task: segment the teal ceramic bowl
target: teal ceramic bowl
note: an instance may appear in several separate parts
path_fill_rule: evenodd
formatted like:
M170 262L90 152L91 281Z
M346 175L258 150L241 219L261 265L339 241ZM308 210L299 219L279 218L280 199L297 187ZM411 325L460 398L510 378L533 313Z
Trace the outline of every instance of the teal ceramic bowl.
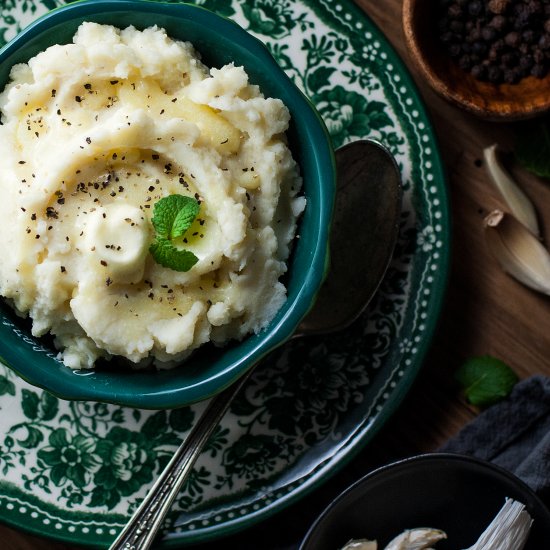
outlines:
M174 408L207 398L227 387L267 354L289 338L312 305L326 273L328 262L328 233L335 194L335 163L328 133L315 109L278 66L264 45L233 22L197 6L136 0L93 0L73 3L51 12L24 30L0 51L0 90L7 83L11 67L17 63L24 62L53 44L70 42L80 22L91 21L123 27L134 25L138 30L155 24L166 29L171 37L192 42L208 66L220 67L229 62L244 66L252 83L259 85L265 95L282 99L291 112L292 122L288 134L290 148L301 169L307 206L299 227L300 237L294 247L286 281L288 295L285 304L265 330L242 341L217 349L209 347L199 350L183 365L169 371L151 372L136 372L117 370L73 371L56 360L56 351L45 342L31 336L29 323L16 317L9 306L3 303L0 307L0 359L31 384L41 387L64 399L100 401L141 408L155 409Z

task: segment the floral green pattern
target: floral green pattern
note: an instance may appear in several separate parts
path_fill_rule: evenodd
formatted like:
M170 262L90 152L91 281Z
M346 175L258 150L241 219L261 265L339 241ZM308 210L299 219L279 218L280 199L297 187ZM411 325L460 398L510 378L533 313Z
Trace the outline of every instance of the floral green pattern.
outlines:
M342 336L292 341L263 362L234 403L199 459L190 478L177 499L165 531L182 543L200 541L204 529L221 537L228 526L234 529L246 526L251 516L271 512L282 497L298 498L304 490L322 481L325 471L335 469L352 450L368 442L371 433L397 405L420 364L437 313L446 272L448 232L445 185L433 135L414 88L394 53L371 23L347 0L196 0L197 4L233 19L263 41L286 72L316 105L328 128L335 147L365 136L378 139L391 149L401 169L405 192L399 239L393 261L379 293L366 314ZM0 469L0 519L45 536L86 543L91 533L98 544L107 545L139 502L206 404L202 403L172 411L144 411L97 403L65 402L26 384L0 363ZM0 4L0 43L5 43L32 20L69 0L6 0Z
M292 2L289 0L251 0L241 5L244 15L248 21L248 30L252 32L276 38L280 38L289 34L295 26L297 22L294 18L294 14L292 8Z
M101 455L95 454L96 446L95 440L91 437L86 437L78 434L73 437L63 428L58 428L51 433L48 439L49 446L39 449L37 455L40 464L44 466L44 474L49 470L49 476L54 485L61 486L71 481L77 489L85 487L90 482L90 474L98 470L101 464Z
M392 126L392 122L386 111L386 105L380 101L369 101L362 95L354 91L349 91L338 85L313 96L314 101L326 124L336 148L342 145L351 138L359 138Z
M143 434L134 432L115 426L97 445L96 452L101 459L102 465L94 477L95 486L92 492L90 506L100 506L104 504L111 509L120 502L121 498L130 496L137 492L142 486L152 481L156 463L154 454L150 440Z

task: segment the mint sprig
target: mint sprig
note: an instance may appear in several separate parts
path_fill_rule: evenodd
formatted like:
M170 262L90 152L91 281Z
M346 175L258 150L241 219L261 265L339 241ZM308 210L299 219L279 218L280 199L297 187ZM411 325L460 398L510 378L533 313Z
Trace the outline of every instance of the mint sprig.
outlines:
M511 368L502 361L490 356L481 356L469 360L460 367L455 374L456 379L462 387L465 393L466 399L475 406L484 407L491 405L503 399L509 395L515 385L518 381L518 376Z
M149 250L155 261L162 266L181 272L189 271L198 261L197 256L191 251L177 248L173 243L173 239L184 236L195 220L200 210L200 205L196 199L178 194L174 194L163 198L155 203L153 211L152 223L156 233L154 242L150 246Z

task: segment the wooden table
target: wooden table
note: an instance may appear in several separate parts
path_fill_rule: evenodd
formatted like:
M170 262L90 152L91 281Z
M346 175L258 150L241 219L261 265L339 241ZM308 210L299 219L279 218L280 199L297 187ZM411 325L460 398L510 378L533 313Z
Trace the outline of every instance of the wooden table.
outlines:
M401 0L355 0L381 28L409 67L423 95L438 135L443 159L448 173L453 219L452 265L449 286L439 328L425 364L404 403L373 441L341 472L327 482L323 488L262 524L225 541L221 546L243 550L294 549L310 523L341 490L376 466L419 453L435 450L476 414L465 402L453 381L453 372L469 357L489 354L502 359L523 378L536 373L550 375L549 299L522 286L503 272L488 251L483 238L482 219L487 212L504 205L481 164L482 148L496 141L505 148L511 148L513 126L479 120L446 103L424 85L407 55L401 24ZM550 222L550 184L528 174L524 169L511 165L512 171L536 204L546 239L550 241L550 230L545 231L544 225ZM0 547L4 550L67 550L71 547L25 535L0 525ZM196 547L207 550L221 547L215 543Z

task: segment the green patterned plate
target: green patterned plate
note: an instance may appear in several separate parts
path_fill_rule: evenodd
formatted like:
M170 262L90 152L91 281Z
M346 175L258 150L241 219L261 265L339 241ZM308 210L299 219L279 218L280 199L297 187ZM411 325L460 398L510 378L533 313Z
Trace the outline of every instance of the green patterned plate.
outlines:
M313 489L369 442L402 400L421 365L437 321L446 282L449 257L449 213L444 176L432 128L408 72L380 32L350 0L203 0L196 2L233 19L268 44L278 62L316 104L331 133L335 147L352 140L372 136L388 146L401 167L405 193L399 240L394 258L378 296L366 314L343 335L291 342L259 367L206 448L166 523L164 548L225 536L264 518ZM172 411L144 411L103 404L62 401L25 383L0 363L0 520L16 527L57 540L97 547L107 547L204 407L203 403ZM0 41L7 41L39 15L64 3L60 0L4 0L0 5Z

